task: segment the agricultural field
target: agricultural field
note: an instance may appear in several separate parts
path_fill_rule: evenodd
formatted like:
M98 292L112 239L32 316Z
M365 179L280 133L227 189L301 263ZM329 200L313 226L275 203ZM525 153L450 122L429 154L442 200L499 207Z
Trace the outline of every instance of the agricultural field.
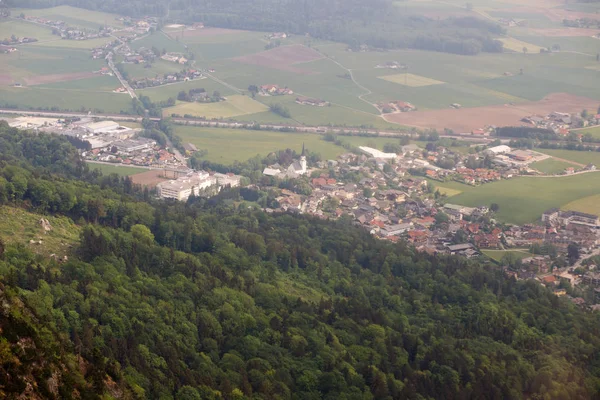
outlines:
M533 163L529 166L545 174L551 175L555 174L559 174L565 171L566 168L575 166L571 163L566 162L557 160L552 158L548 158L548 159L541 161Z
M177 114L182 116L188 114L197 117L204 117L208 119L221 118L229 118L242 115L247 115L264 112L269 110L267 106L246 96L240 95L228 96L226 101L213 103L185 102L181 102L177 105L163 110L164 115L168 116L172 114Z
M223 96L228 96L236 94L233 90L211 79L205 78L207 79L198 79L186 82L181 82L160 86L138 90L137 91L138 94L148 96L153 101L164 101L171 97L176 98L179 92L202 88L206 90L207 93L211 94L215 91L217 91Z
M582 35L581 30L563 30L562 19L574 15L587 15L584 10L567 11L557 1L554 8L505 3L497 0L474 0L472 10L466 10L464 2L457 0L442 2L409 0L397 4L408 12L438 18L473 16L496 19L508 17L528 21L525 27L510 27L504 41L507 53L483 53L473 56L410 50L348 52L347 45L300 36L283 39L281 46L266 51L265 33L207 27L194 30L175 25L131 43L131 48L153 47L170 52L192 53L193 61L189 67L205 70L214 68L213 79L182 83L137 91L155 101L168 100L182 90L204 86L208 92L219 91L224 97L246 93L249 85L275 84L293 89L294 96L255 98L265 107L277 102L289 108L293 118L287 121L263 108L255 113L240 112L234 108L194 110L180 113L229 117L245 122L362 126L386 129L395 127L448 128L463 132L489 125L513 124L531 111L540 111L545 101L556 110L567 112L576 106L600 103L600 82L595 58L600 41ZM130 104L125 95L108 104L99 104L102 100L111 99L112 81L87 77L81 81L63 82L54 76L89 73L105 65L104 60L91 60L88 49L106 39L86 41L57 40L48 29L21 21L0 21L0 37L10 35L11 23L16 33L33 28L43 41L34 45L19 46L19 54L0 55L0 89L17 82L29 85L27 80L48 74L54 82L43 82L44 90L89 91L92 96L80 103L81 97L76 99L80 107L129 112ZM72 25L94 30L105 23L119 29L124 27L115 15L62 6L47 9L24 10L25 14L63 20ZM184 66L157 59L148 69L144 64L125 64L124 68L131 77L141 78L180 71ZM381 117L374 103L393 100L407 101L418 107L418 112ZM300 106L294 102L296 95L320 98L332 104L323 108ZM46 97L36 99L30 104L26 104L31 96L18 94L13 102L24 106L48 107L57 106ZM375 67L392 61L408 65L408 72ZM538 49L558 44L563 52L540 54ZM462 104L463 110L448 110L451 103ZM0 93L0 101L5 102L9 93ZM183 109L196 108L189 105L178 106ZM71 103L64 98L59 104ZM433 109L441 114L428 114ZM579 98L575 103L570 95ZM543 104L532 107L537 101ZM12 10L14 15L22 10Z
M4 206L0 206L0 235L7 244L22 244L35 253L47 256L54 254L61 257L70 253L70 246L76 244L79 240L80 227L76 225L67 217L45 217L53 229L46 234L40 223L41 215L27 212L22 209ZM35 240L37 243L31 244L29 240Z
M558 207L562 207L574 201L597 194L600 186L600 173L585 174L565 177L547 178L521 177L492 183L470 188L457 195L450 198L448 202L474 207L496 203L501 207L496 217L501 221L518 224L534 222L540 219L542 213L548 209Z
M143 168L131 167L127 166L115 165L104 164L92 163L88 163L89 170L100 170L103 175L107 175L115 173L121 176L129 176L147 171L147 169Z
M345 152L343 148L323 140L321 136L312 134L290 133L236 129L208 128L185 126L176 126L175 131L181 138L184 143L188 142L197 146L199 150L207 150L206 160L223 164L231 164L235 161L245 161L257 155L265 156L274 151L289 148L300 152L304 143L308 150L320 153L323 159L335 159L339 155Z
M597 126L593 127L582 129L575 130L575 132L579 134L586 135L588 134L595 138L596 138L600 139L600 126Z
M379 78L389 82L411 87L419 87L435 85L443 84L444 82L422 76L417 75L410 73L402 73L398 74L381 76Z
M500 41L504 44L504 48L509 51L520 53L530 54L540 53L540 50L542 50L542 47L510 37L506 38L501 38Z
M571 162L574 164L582 165L593 164L600 167L600 152L562 150L544 149L535 149L541 153L547 154L553 157L566 160Z
M49 40L54 40L52 41L60 40L60 37L53 35L51 30L48 28L24 21L20 20L4 20L0 19L0 40L10 39L12 35L19 37L26 37L35 38L41 42Z
M96 30L105 25L112 26L116 28L122 28L126 26L121 22L116 20L118 15L84 9L68 6L59 6L57 7L42 9L11 9L12 15L18 15L22 12L27 16L41 17L52 20L61 20L74 27L84 28Z
M563 206L562 209L567 210L577 211L591 214L600 215L600 194L594 195L582 198L569 203Z
M96 92L58 89L48 89L37 87L25 87L21 88L7 87L0 86L0 107L8 105L25 109L30 107L35 108L47 108L56 107L61 110L68 110L79 111L83 108L85 110L94 110L97 112L114 113L118 113L122 110L131 110L131 98L125 94L119 94L107 92Z

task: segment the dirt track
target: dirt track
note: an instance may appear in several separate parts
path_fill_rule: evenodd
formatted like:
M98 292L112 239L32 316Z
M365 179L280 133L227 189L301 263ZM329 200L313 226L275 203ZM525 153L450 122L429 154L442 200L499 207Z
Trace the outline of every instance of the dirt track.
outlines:
M159 183L168 180L168 179L162 177L163 171L161 170L150 170L145 172L144 172L130 176L131 179L134 184L138 184L144 186L150 186L154 187Z
M539 101L519 103L512 105L503 105L456 109L428 110L395 114L383 116L387 121L409 126L424 128L434 128L440 130L447 128L451 129L458 133L470 132L488 125L499 126L519 126L523 124L520 120L524 117L536 114L545 115L554 111L570 113L580 112L584 109L595 110L600 105L600 101L564 93L554 93Z

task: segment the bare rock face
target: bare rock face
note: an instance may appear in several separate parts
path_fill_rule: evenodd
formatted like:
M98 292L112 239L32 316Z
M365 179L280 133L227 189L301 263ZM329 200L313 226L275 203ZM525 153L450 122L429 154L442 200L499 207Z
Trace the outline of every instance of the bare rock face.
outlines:
M46 234L51 231L53 230L53 229L50 223L47 219L43 218L41 218L39 222L43 229Z

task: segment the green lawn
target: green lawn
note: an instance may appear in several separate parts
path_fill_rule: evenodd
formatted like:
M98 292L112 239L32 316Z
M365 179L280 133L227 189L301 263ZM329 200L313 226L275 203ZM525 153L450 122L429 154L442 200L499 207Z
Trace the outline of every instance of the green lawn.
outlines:
M451 202L473 207L496 203L501 207L497 215L498 219L509 223L522 224L537 221L545 210L556 207L561 207L573 201L593 195L598 194L600 186L600 173L589 173L580 175L555 178L544 178L522 177L492 183L466 189L459 195L452 197Z
M482 253L497 262L500 262L505 255L509 253L518 259L522 259L535 256L527 250L482 250Z
M115 173L121 176L129 176L140 173L148 171L148 169L142 168L132 167L117 165L113 165L92 163L88 163L90 170L99 170L104 174L102 175L107 175Z
M559 174L569 167L574 167L574 165L570 163L549 158L545 160L531 164L531 167L538 170L543 173L548 175Z
M175 130L184 142L194 143L201 150L207 150L208 154L205 158L210 161L228 165L236 161L244 161L257 155L266 156L271 152L288 148L300 152L304 143L307 149L321 154L322 159L335 159L339 155L345 152L343 148L324 141L320 135L299 133L284 133L268 131L259 131L238 129L206 128L186 126L176 126Z

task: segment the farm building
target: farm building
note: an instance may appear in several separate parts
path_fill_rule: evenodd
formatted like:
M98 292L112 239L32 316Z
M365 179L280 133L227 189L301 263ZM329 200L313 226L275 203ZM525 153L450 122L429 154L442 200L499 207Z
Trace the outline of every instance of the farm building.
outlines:
M511 152L511 148L509 146L503 145L499 145L501 146L496 146L487 149L483 152L489 155L496 155L503 154Z

